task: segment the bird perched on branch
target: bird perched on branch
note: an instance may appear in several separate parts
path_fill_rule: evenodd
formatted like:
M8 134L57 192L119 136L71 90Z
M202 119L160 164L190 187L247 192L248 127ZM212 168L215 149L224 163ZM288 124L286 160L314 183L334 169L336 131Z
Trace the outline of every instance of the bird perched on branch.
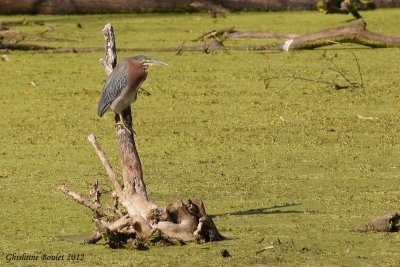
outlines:
M134 57L123 59L121 63L116 66L109 76L105 84L98 108L98 116L102 117L107 110L109 110L117 114L119 114L120 120L124 127L128 129L121 113L126 108L132 103L136 101L138 91L141 85L145 80L147 76L147 68L151 65L168 65L167 63L155 60L145 56L138 56Z

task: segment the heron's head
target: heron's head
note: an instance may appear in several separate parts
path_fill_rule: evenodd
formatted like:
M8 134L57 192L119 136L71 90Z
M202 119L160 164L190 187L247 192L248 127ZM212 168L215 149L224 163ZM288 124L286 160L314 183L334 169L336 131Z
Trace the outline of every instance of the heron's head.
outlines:
M134 57L134 59L141 62L144 66L159 65L168 65L167 63L160 61L152 59L146 56L141 56L143 55Z

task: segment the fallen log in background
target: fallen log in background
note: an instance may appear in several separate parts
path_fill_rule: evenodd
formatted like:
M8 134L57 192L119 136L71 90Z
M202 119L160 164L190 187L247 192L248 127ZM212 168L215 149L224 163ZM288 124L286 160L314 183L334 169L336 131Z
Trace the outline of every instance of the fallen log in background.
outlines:
M400 47L400 37L395 37L371 32L366 29L366 21L360 21L353 24L308 34L301 35L292 39L287 40L285 43L276 46L277 49L285 51L291 50L312 49L320 47L332 45L338 43L353 43L362 45L373 48L379 48Z
M118 50L123 51L145 51L174 52L181 53L185 51L202 52L209 52L223 50L236 50L240 51L247 50L265 50L286 51L293 50L312 49L339 43L353 43L362 45L373 48L391 48L400 47L400 37L390 36L371 32L366 29L367 23L362 20L353 24L302 35L264 32L246 32L234 31L231 29L216 31L212 31L202 35L198 40L204 40L211 37L214 41L200 45L160 48L123 48ZM15 43L4 43L0 42L0 49L23 50L34 50L42 52L52 52L56 53L69 52L89 52L102 50L102 48L83 48L67 47L57 48L46 46L35 45ZM238 46L225 46L223 42L230 38L286 38L287 40L276 45Z
M139 242L143 246L154 243L173 244L177 242L181 243L224 240L224 238L218 231L212 220L206 213L202 200L197 197L191 197L186 204L180 198L165 207L159 207L148 199L146 187L143 176L140 158L136 148L133 131L117 123L116 133L120 154L122 173L122 183L118 178L104 152L93 134L88 135L88 139L94 148L104 167L114 188L113 197L116 203L112 206L102 205L100 199L99 183L97 182L92 186L91 193L94 197L92 201L74 192L64 185L60 186L60 190L80 204L86 206L94 212L93 220L97 226L93 234L86 242L95 243L104 238L109 246L114 248L121 247L137 247ZM117 64L117 57L113 27L108 23L103 30L105 41L106 58L100 60L108 76ZM130 106L123 111L122 116L128 127L132 129L132 116ZM120 118L116 113L115 122L119 122Z

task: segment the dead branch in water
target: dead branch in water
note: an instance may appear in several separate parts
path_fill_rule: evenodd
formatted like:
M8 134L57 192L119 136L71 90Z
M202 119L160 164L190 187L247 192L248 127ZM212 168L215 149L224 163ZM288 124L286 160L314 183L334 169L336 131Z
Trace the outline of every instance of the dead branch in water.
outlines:
M346 70L338 65L335 61L337 54L328 56L326 54L326 50L320 58L325 61L323 65L328 64L327 69L332 72L339 76L337 80L341 80L340 82L335 80L334 81L325 79L319 78L318 79L309 77L301 76L288 72L286 72L286 77L290 78L291 80L289 84L293 83L294 81L299 80L316 83L323 84L331 86L337 90L348 89L363 88L363 78L360 65L358 59L354 53L350 51L353 57L356 64L360 82L355 81L346 74Z

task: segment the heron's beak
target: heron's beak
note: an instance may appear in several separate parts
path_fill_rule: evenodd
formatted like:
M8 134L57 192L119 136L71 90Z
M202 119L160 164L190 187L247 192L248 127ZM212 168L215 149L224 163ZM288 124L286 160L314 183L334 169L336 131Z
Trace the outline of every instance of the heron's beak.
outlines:
M151 59L147 61L143 64L146 65L150 66L153 65L168 65L167 63L160 61Z

